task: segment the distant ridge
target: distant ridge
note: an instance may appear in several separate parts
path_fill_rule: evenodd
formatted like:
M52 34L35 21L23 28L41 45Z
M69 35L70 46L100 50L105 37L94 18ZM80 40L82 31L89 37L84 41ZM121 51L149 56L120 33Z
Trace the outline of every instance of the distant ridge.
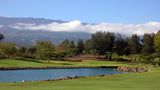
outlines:
M0 25L7 25L15 23L30 23L43 24L48 24L54 22L60 23L64 23L66 21L59 20L55 20L40 18L30 18L32 17L24 18L10 17L9 18L5 17L0 17Z

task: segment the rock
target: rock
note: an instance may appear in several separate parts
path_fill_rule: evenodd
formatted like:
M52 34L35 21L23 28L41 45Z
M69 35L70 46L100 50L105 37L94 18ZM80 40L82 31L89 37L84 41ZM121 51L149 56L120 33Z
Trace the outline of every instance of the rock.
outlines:
M148 68L142 68L138 67L134 68L128 67L117 67L117 68L113 70L117 71L130 72L146 72L150 69Z
M27 82L24 80L22 80L22 82Z
M67 76L67 79L72 79L72 77Z
M47 80L43 80L46 81L50 81L50 79L45 79Z
M156 63L156 66L159 66L159 63Z
M64 78L65 77L61 77L56 80L63 80Z
M80 78L77 76L73 77L76 78Z

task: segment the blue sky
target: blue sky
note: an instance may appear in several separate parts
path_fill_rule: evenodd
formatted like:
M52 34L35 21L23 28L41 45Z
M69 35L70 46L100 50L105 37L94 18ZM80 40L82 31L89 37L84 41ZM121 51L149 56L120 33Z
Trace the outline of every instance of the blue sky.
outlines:
M160 22L160 0L0 0L0 16L7 17L27 17L42 18L58 20L70 21L77 20L88 23L98 23L102 22L115 23L134 24L138 24L150 22Z

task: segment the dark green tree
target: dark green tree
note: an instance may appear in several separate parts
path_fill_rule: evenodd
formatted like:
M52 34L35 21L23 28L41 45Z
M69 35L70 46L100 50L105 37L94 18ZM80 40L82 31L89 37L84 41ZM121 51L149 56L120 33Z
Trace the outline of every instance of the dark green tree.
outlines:
M96 50L95 53L96 51L99 55L103 55L106 54L107 59L111 59L113 48L115 38L114 33L109 32L105 33L107 32L97 32L94 34L92 34L90 40L89 39L90 45L90 49Z
M8 59L12 54L13 56L16 52L15 43L1 43L0 46L0 51L1 55L6 55Z
M52 58L54 53L52 52L43 52L42 55L44 58L45 59L49 62L47 63L50 63L50 59Z
M54 52L53 56L55 60L56 59L61 60L68 54L64 51L58 51Z
M71 40L69 46L69 48L75 48L75 45L74 40Z
M54 50L54 44L50 41L37 41L35 47L37 48L36 52L37 56L39 56L43 54L45 52L53 52Z
M106 32L108 33L104 32L104 49L106 52L106 59L112 60L110 59L112 59L113 47L115 42L115 38L114 33L108 32Z
M64 51L68 50L69 46L69 41L70 40L66 39L64 41L56 46L56 50L63 51Z
M118 34L116 38L114 49L114 51L119 55L117 56L128 55L129 55L128 51L129 53L129 49L126 47L128 47L128 43L123 39L122 38L120 34Z
M145 33L143 37L142 41L144 44L142 49L142 53L145 55L149 55L153 53L155 51L154 46L154 40L155 34L154 33L150 34Z
M4 35L2 34L0 34L0 41L4 39Z
M71 51L71 55L74 56L78 55L78 49L76 48L72 48Z
M66 56L72 56L72 57L76 55L78 55L78 49L75 45L74 40L71 40L69 46L68 51L67 49L67 53L68 55Z
M27 47L21 46L19 48L18 46L17 53L19 56L25 56L27 51Z
M84 49L83 53L86 54L90 54L90 49L91 51L90 44L90 40L86 40L84 44Z
M28 48L28 53L33 57L36 52L37 48L34 46Z
M69 45L69 41L70 40L66 39L61 43L68 45Z
M90 48L96 50L96 52L100 55L105 53L104 46L104 37L103 32L96 32L96 33L91 35L91 37L89 41L90 41Z
M136 54L140 53L141 49L140 39L138 35L137 37L137 34L133 34L129 40L128 42L131 55L132 54Z
M158 58L159 56L159 62L160 60L160 30L156 35L154 41L156 51Z
M77 43L76 47L78 50L78 52L76 53L81 54L82 53L84 49L84 45L83 40L79 39Z

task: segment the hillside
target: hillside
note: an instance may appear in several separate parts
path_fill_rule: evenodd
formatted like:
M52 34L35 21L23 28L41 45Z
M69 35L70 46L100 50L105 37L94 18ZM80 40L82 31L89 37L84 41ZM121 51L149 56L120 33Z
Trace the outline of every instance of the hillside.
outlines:
M15 42L17 46L29 46L34 45L36 41L45 40L49 40L53 42L54 44L58 44L60 43L66 38L70 40L72 40L72 39L76 41L77 41L79 37L80 38L84 40L90 39L89 38L91 34L90 33L82 32L68 32L56 31L52 31L36 30L26 30L28 29L21 30L14 28L10 27L10 25L13 25L17 23L33 23L37 25L53 23L53 22L58 23L62 23L66 21L56 20L52 20L40 18L10 18L0 17L0 25L1 25L0 29L0 33L4 34L5 38L3 41L6 42Z

